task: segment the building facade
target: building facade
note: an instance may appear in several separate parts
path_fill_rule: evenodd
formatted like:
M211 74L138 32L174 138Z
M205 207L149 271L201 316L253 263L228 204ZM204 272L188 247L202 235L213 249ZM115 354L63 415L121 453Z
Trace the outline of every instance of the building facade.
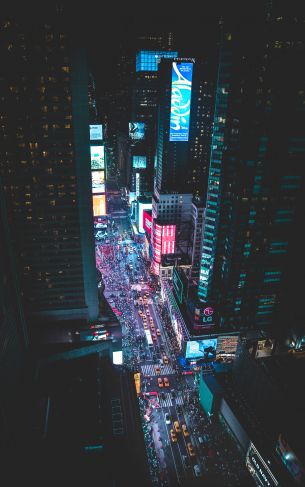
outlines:
M3 26L2 34L4 41L1 51L3 61L0 79L2 96L1 101L2 135L0 168L7 200L9 223L12 235L12 244L16 253L21 276L21 285L27 314L53 319L78 318L95 319L98 312L98 304L93 233L92 228L92 211L89 130L88 86L88 71L84 51L73 51L66 36L60 29L47 24L30 33L28 26L7 21Z

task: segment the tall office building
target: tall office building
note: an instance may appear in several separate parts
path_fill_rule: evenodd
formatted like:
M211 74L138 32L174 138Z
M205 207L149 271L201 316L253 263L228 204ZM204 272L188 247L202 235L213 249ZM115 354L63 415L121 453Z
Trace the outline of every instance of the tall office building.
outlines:
M24 455L24 439L27 435L26 426L30 419L27 415L29 410L26 406L29 395L27 384L29 338L21 300L17 273L14 256L11 246L4 191L0 180L0 277L0 386L1 390L0 401L0 445L2 461L2 469L12 465L14 461L19 461Z
M51 20L32 30L25 20L18 23L8 20L2 23L1 64L0 82L1 90L0 106L2 139L0 151L1 157L0 168L8 204L9 222L12 234L12 244L18 259L21 276L21 286L27 314L53 319L79 318L96 319L98 312L98 304L92 219L92 209L90 158L88 92L88 71L84 51L72 49L69 40L59 27L53 27Z
M161 60L159 71L159 96L157 130L156 166L155 171L155 186L160 191L184 193L193 193L198 196L205 194L209 161L213 106L213 80L214 62L197 60L190 58L178 58L174 61Z
M268 15L261 22L246 25L237 32L224 30L222 44L220 49L212 141L199 287L199 298L206 305L214 306L219 314L221 327L234 329L280 327L280 322L286 326L292 321L294 308L300 308L300 294L294 281L293 272L297 275L301 253L298 235L301 224L300 210L303 202L305 136L304 105L304 71L301 66L304 55L304 20L295 14L287 14L291 6L285 5L285 11L274 14L271 3Z
M129 134L131 141L131 148L130 146L131 157L140 155L146 158L145 168L141 171L137 171L137 167L131 166L131 173L130 190L133 197L137 197L136 190L136 183L135 174L138 173L139 185L140 194L151 194L153 190L153 184L154 168L156 145L156 128L158 93L158 69L161 59L168 59L178 57L178 52L173 49L173 39L171 34L165 35L144 36L136 38L136 43L137 49L135 57L135 78L132 93L132 120L130 126ZM133 127L140 127L141 132L135 133Z

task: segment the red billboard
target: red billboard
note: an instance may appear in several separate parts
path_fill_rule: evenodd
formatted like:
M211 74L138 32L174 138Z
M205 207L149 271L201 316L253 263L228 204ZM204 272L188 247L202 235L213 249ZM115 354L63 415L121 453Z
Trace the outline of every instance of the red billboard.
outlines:
M167 254L171 254L175 252L176 227L176 225L164 225L162 229L162 255Z
M146 210L143 210L143 228L147 234L151 235L152 231L152 217L151 212L147 212Z
M153 225L152 240L153 262L153 270L154 274L159 274L159 265L161 261L161 255L171 254L175 252L176 226L177 225L170 225L154 223Z

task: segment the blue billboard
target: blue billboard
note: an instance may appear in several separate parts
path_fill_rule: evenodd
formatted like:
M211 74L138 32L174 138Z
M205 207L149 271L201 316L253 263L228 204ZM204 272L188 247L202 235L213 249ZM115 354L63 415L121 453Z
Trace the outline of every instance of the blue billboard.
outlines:
M192 77L193 71L193 63L189 62L172 62L172 77L171 98L170 121L170 135L169 140L174 142L183 141L188 141L189 135L190 108L191 104Z
M133 168L140 169L145 169L146 167L146 163L147 159L146 156L133 156Z
M185 357L186 359L207 358L214 358L216 354L217 338L213 338L209 339L196 340L188 341L186 345L186 350Z
M174 58L178 57L178 51L154 51L142 50L136 53L136 72L143 71L158 71L159 61L163 58Z
M145 123L141 122L130 122L129 125L129 137L134 140L143 140L145 135Z

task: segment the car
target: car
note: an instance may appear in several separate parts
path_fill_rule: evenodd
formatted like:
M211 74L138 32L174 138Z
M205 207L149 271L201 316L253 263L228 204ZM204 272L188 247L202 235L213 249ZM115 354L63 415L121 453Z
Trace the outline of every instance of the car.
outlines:
M158 378L157 382L158 380L158 386L161 388L163 388L163 380L160 378Z
M148 327L146 323L143 323L144 330L148 330Z
M164 380L164 385L165 387L169 387L169 382L167 377L164 377L163 382Z
M161 372L160 367L156 366L155 368L155 372L156 374L160 374Z
M184 466L188 469L191 467L189 459L187 456L188 455L183 455L182 458L183 458L183 462Z
M181 424L183 425L181 426L184 437L188 437L189 435L189 433L185 424Z
M166 355L165 354L162 358L164 364L168 364L168 359Z
M198 477L202 476L201 475L201 471L200 468L198 464L195 464L193 468L194 470L195 475Z
M172 442L177 442L177 438L176 434L172 428L170 431L170 434Z
M142 311L140 310L138 310L138 313L141 318L142 315Z
M157 340L157 336L154 334L152 334L152 340L155 341Z
M171 421L169 413L166 412L165 415L165 423L167 424L171 424Z
M179 421L175 420L177 421L174 421L174 426L175 430L177 433L181 432L181 430L180 426Z
M153 332L155 331L155 328L153 324L150 324L150 327Z
M146 309L146 314L149 315L150 315L150 313L149 309Z
M159 329L157 329L156 332L157 336L161 336L161 333Z
M193 457L195 456L195 454L193 446L191 442L190 442L188 443L187 444L187 449L190 456Z

